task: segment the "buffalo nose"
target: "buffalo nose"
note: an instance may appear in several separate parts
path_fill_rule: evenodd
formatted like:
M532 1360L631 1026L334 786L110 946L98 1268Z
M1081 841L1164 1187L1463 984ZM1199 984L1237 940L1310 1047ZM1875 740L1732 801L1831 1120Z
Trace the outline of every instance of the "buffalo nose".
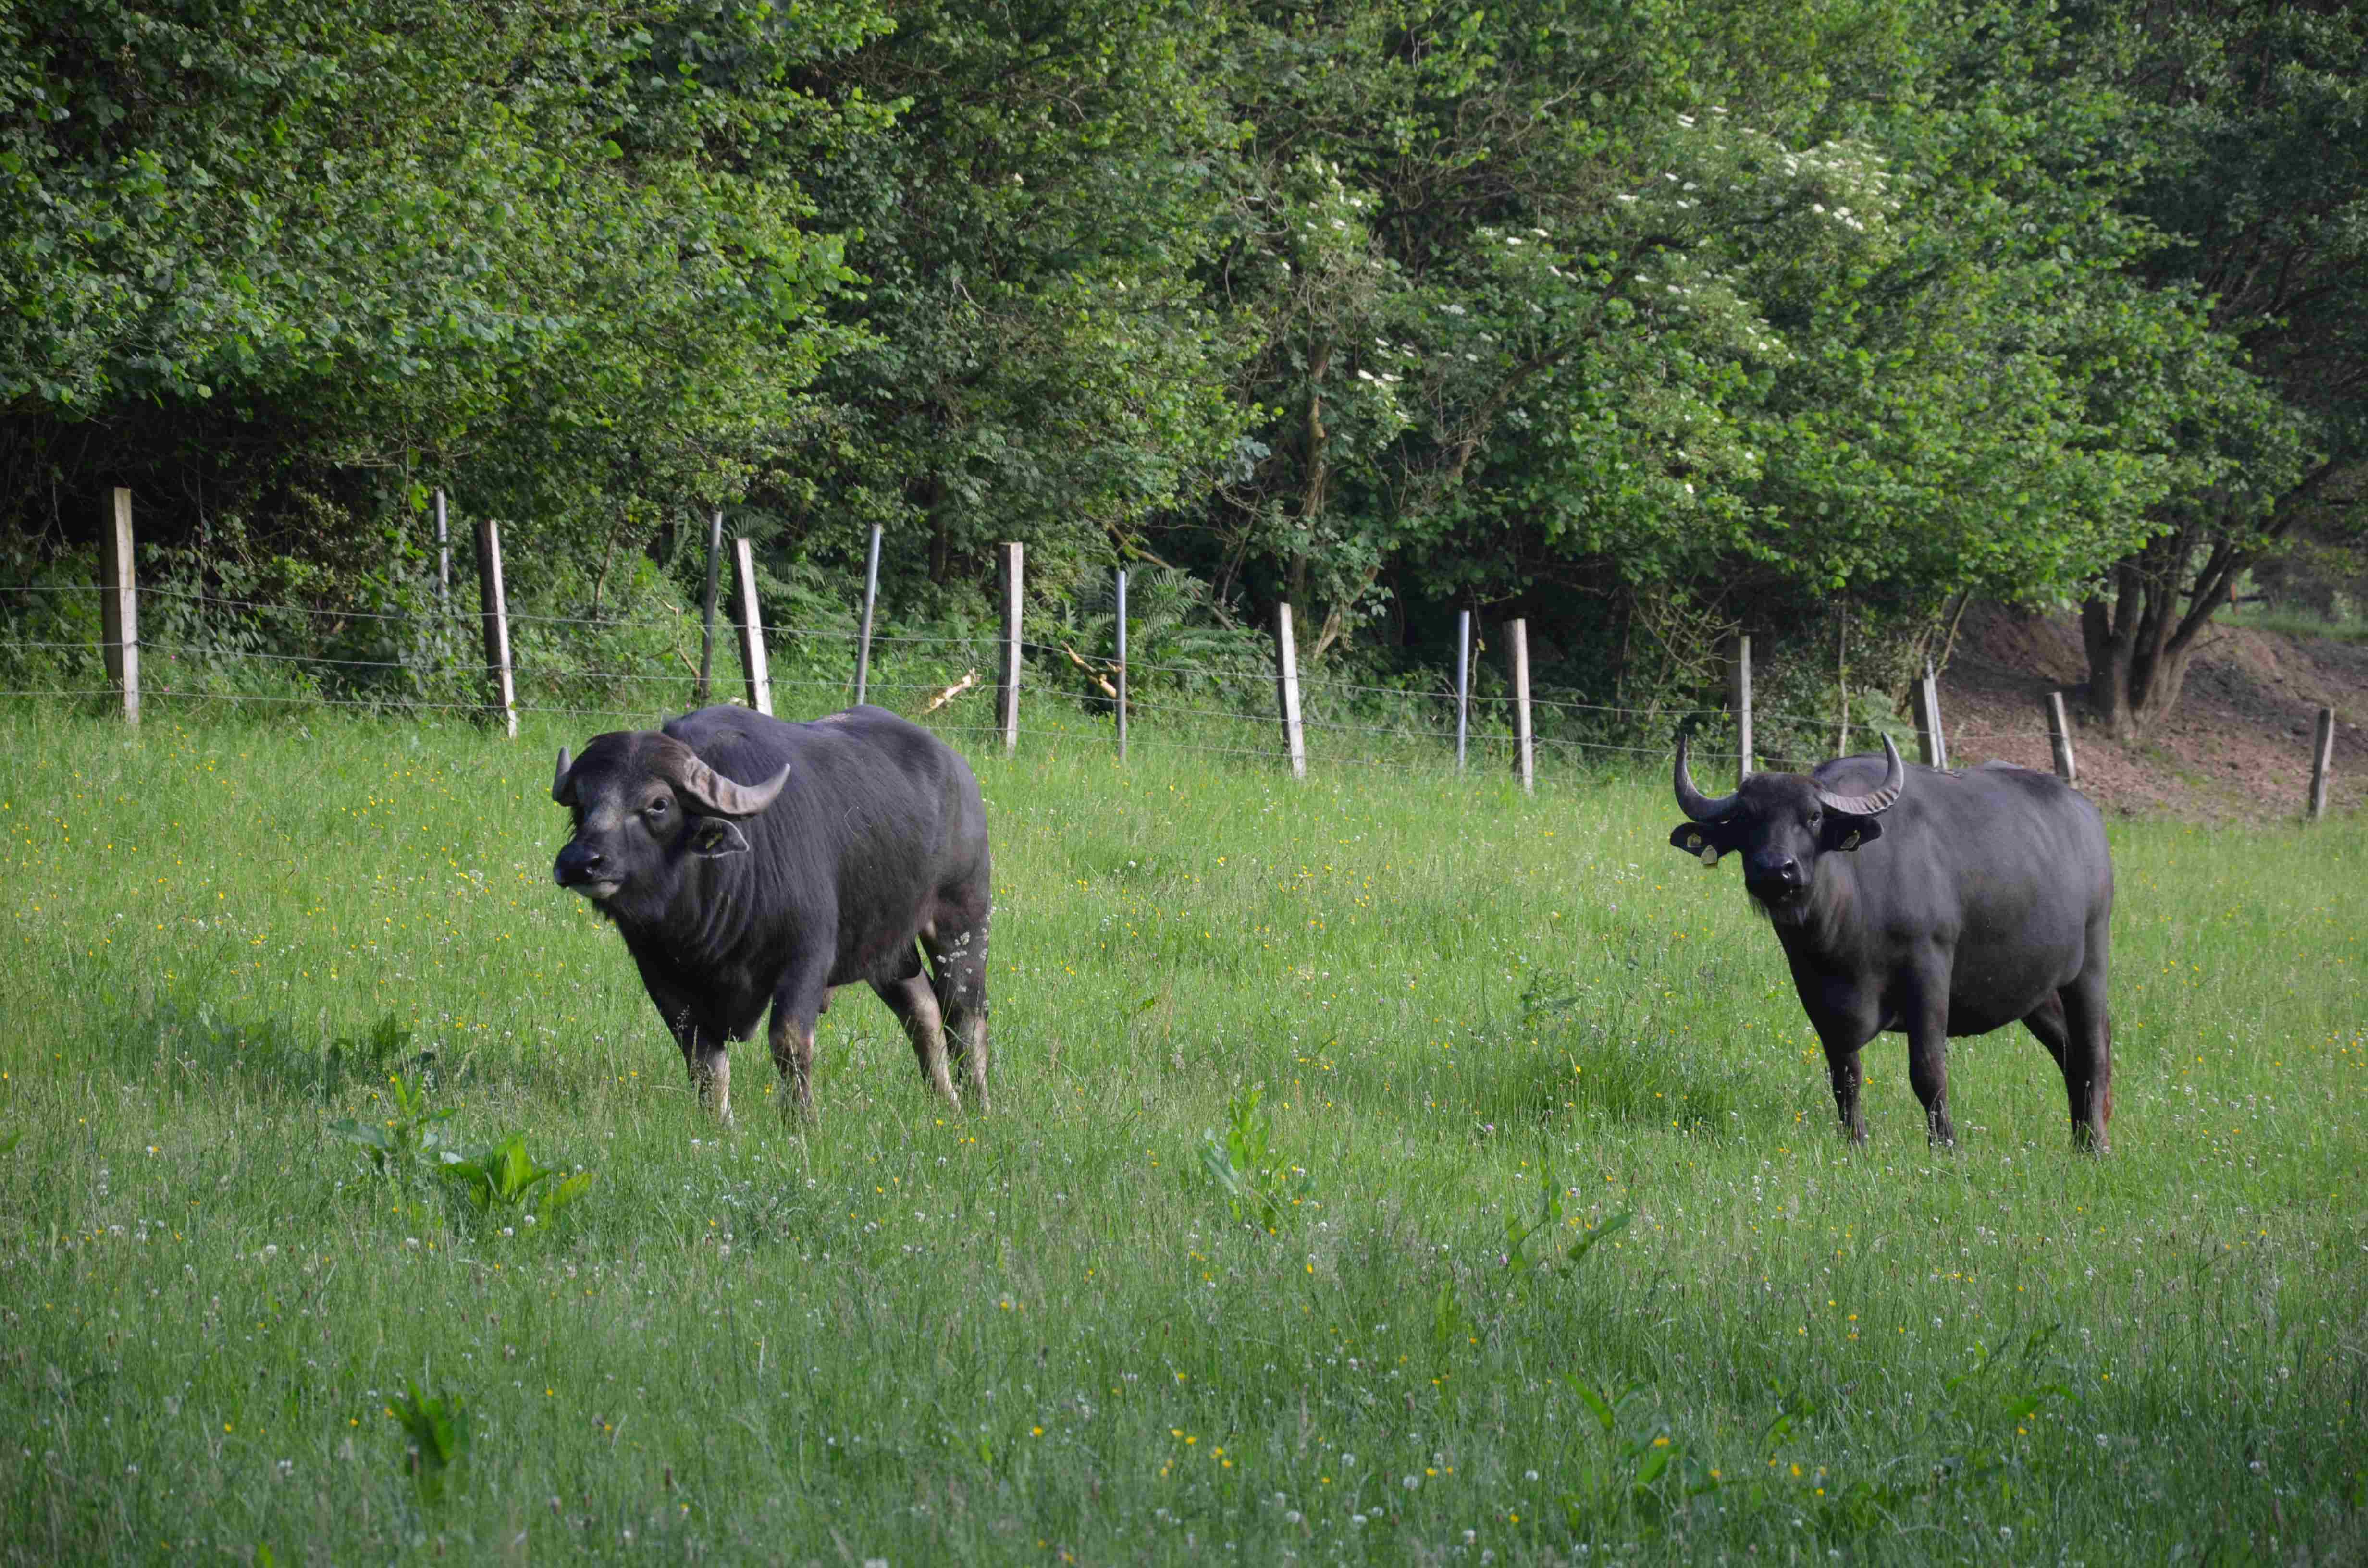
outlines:
M598 850L578 843L571 843L563 848L557 857L554 868L554 879L564 886L575 881L592 880L594 874L604 862L604 856Z
M1803 869L1797 859L1787 857L1776 869L1776 875L1788 885L1799 886L1804 879Z

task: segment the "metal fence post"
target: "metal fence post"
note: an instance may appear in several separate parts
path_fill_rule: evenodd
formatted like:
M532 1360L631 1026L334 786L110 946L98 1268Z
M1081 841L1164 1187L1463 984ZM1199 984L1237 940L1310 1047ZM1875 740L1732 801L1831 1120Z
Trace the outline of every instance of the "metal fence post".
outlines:
M476 531L484 656L495 710L499 716L507 735L513 738L517 735L516 699L498 528L493 518L480 520Z
M1024 548L1019 542L1005 542L1000 548L1002 573L1002 670L997 699L997 724L1007 754L1016 750L1019 730L1019 707L1021 662Z
M1529 656L1526 641L1526 620L1517 618L1506 624L1514 695L1519 777L1525 793L1534 793L1534 746L1531 699Z
M870 531L855 687L855 702L860 704L867 700L868 676L874 621L882 528L875 523Z
M773 714L768 660L757 594L751 542L745 537L734 540L740 612L737 629L749 706L759 713Z
M1942 730L1936 673L1929 660L1924 674L1916 683L1916 719L1921 760L1926 767L1939 769L1947 767L1947 751Z
M1276 620L1277 676L1279 703L1285 746L1293 778L1305 778L1306 762L1300 707L1300 694L1291 606L1286 602L1277 605Z
M2051 691L2044 703L2053 755L2055 769L2060 779L2067 785L2077 786L2078 778L2069 722L2061 691Z
M1456 676L1456 738L1455 756L1457 772L1462 772L1465 767L1469 712L1471 632L1471 612L1467 609L1458 611L1457 625Z
M99 551L102 622L102 654L109 683L118 690L126 724L137 726L141 709L136 573L131 490L120 487L112 489Z
M1738 778L1749 777L1753 771L1756 758L1753 716L1751 640L1748 634L1738 635L1736 656L1733 673L1733 704L1737 728Z
M2313 746L2313 767L2309 798L2309 816L2312 821L2321 820L2327 812L2332 769L2333 750L2336 733L2336 710L2331 707L2321 707L2318 711Z

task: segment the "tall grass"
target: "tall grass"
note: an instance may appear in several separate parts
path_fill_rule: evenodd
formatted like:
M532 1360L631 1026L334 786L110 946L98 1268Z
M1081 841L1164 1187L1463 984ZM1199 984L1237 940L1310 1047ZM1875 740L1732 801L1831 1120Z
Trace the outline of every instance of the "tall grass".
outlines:
M155 715L142 731L22 709L0 715L0 1554L12 1561L689 1555L781 1562L1496 1561L2352 1560L2368 1548L2368 1236L2359 1177L2368 1166L2368 855L2356 830L2118 825L2115 1154L2075 1156L2052 1063L2020 1029L1960 1043L1951 1065L1963 1147L1930 1151L1896 1039L1870 1049L1869 1146L1836 1141L1818 1055L1770 935L1735 885L1664 846L1673 811L1657 778L1519 790L1498 777L1324 768L1304 784L1136 739L1126 768L1093 733L976 756L996 843L993 987L997 1112L965 1119L927 1098L892 1017L852 992L825 1019L814 1131L782 1126L761 1046L739 1051L737 1134L703 1124L620 943L547 876L562 822L546 791L558 728L504 743L473 729L307 717L256 725ZM393 1074L427 1089L459 1147L519 1135L544 1166L594 1173L583 1199L542 1225L480 1211L432 1171L389 1176L331 1123L394 1119ZM1274 1159L1304 1171L1272 1225L1238 1222L1200 1153L1257 1087Z

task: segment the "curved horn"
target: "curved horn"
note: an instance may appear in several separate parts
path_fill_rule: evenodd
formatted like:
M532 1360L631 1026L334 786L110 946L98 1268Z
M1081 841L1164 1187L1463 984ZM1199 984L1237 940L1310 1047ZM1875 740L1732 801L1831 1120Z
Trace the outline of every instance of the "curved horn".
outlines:
M1850 814L1867 816L1878 814L1891 807L1901 795L1907 778L1901 756L1886 733L1883 737L1887 769L1883 783L1873 793L1861 796L1847 796L1831 793L1820 787L1816 791L1819 801L1829 809Z
M760 785L746 786L721 775L685 747L669 758L670 780L702 814L741 819L760 813L772 804L785 784L791 768L787 763L770 779Z
M559 749L551 796L556 803L572 804L572 794L569 780L573 759L569 749L564 745Z
M1734 810L1739 799L1739 792L1714 799L1703 796L1691 778L1689 765L1690 736L1681 732L1679 735L1673 779L1676 797L1680 808L1691 821L1707 824L1722 820Z

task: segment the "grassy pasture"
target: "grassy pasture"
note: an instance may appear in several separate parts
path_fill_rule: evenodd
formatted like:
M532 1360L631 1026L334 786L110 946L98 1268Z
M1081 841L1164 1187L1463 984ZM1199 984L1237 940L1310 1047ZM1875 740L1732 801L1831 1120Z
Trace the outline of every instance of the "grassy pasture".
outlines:
M2357 823L2237 831L2118 824L2115 1154L2074 1155L2052 1062L2021 1029L1959 1043L1951 1065L1962 1148L1928 1151L1896 1038L1870 1049L1869 1147L1837 1142L1816 1045L1732 867L1707 873L1664 846L1676 815L1659 778L1556 782L1528 801L1504 780L1370 768L1291 780L1145 744L1124 770L1094 735L978 761L996 837L996 1115L962 1118L928 1100L887 1011L846 993L822 1031L816 1131L785 1129L761 1043L736 1050L737 1133L703 1126L620 943L547 876L562 818L546 795L556 728L506 744L476 731L323 718L238 724L163 708L142 731L22 708L0 715L0 1557L11 1562L592 1557L822 1562L2345 1562L2368 1553L2367 852ZM477 1212L448 1181L385 1179L331 1121L387 1119L387 1073L428 1051L461 1145L518 1132L539 1161L595 1173L588 1197L544 1224ZM1239 1222L1200 1152L1257 1087L1271 1122L1273 1226ZM422 1487L395 1407L411 1389L461 1404L465 1453Z

